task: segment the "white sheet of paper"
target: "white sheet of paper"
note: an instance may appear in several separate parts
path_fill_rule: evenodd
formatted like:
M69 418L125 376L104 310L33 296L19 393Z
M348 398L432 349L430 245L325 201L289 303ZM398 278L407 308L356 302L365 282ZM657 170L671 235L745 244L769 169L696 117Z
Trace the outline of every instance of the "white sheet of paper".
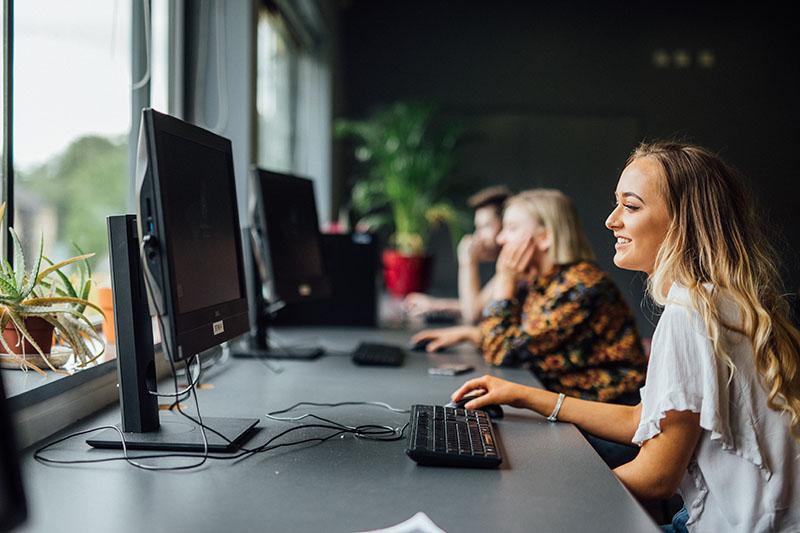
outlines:
M440 528L423 512L419 512L407 520L396 525L381 529L361 532L359 533L447 533Z

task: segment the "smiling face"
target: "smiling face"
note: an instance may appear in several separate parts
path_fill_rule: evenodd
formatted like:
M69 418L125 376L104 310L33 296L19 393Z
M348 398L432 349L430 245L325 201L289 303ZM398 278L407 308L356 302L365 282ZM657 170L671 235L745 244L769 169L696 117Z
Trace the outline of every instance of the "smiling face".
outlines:
M645 272L649 275L653 272L657 253L666 236L670 221L667 205L661 187L665 178L658 162L652 158L642 157L633 161L623 170L615 192L616 205L606 221L606 226L613 231L616 238L614 262L620 268Z

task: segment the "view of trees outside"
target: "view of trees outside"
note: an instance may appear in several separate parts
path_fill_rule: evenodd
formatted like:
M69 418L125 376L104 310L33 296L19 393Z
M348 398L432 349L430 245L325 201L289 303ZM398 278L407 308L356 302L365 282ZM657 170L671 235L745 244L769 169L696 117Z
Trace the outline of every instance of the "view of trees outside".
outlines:
M27 256L35 253L39 235L30 235L29 228L38 228L43 232L48 253L57 258L64 258L76 254L76 244L81 250L95 252L94 264L102 272L107 270L107 232L105 220L107 215L127 213L128 182L127 151L127 136L107 137L87 135L74 140L64 152L55 155L52 159L27 171L17 171L15 182L16 217L15 225L22 230Z
M33 254L41 236L45 238L45 252L56 261L76 254L73 243L86 252L95 252L94 264L99 282L108 284L108 256L106 215L129 212L128 134L130 130L131 60L131 0L112 0L101 2L90 0L28 0L15 3L14 124L14 225L28 254Z

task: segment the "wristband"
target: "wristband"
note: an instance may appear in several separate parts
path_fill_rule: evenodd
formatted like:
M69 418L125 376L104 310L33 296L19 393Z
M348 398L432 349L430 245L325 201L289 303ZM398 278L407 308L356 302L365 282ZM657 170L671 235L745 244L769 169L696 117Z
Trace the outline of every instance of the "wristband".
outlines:
M564 393L559 393L557 401L555 406L551 414L546 419L551 422L555 422L558 420L557 417L559 413L566 396Z

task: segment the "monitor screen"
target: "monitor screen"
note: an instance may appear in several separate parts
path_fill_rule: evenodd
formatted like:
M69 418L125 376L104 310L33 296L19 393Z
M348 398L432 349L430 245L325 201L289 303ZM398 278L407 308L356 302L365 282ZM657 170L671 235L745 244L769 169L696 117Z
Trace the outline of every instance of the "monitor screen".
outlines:
M148 109L144 110L137 170L138 190L138 224L143 246L143 264L148 293L159 316L168 353L176 360L185 359L248 331L249 325L231 144L229 140L176 118Z
M2 381L2 377L0 374L0 532L9 531L24 520L26 516L26 506L19 469L17 445L14 436L11 415L8 408Z
M172 253L178 314L183 314L242 297L237 265L237 240L240 234L235 224L235 198L230 193L230 182L226 179L228 158L225 152L164 132L157 139L159 153L170 155L161 160L161 173L169 179L163 180L163 202L170 207L164 213L168 234L168 246Z
M323 261L321 242L313 185L313 181L291 175L259 169L254 169L256 204L254 225L258 228L267 250L268 260L268 279L264 280L280 300L289 303L330 296L330 288Z

